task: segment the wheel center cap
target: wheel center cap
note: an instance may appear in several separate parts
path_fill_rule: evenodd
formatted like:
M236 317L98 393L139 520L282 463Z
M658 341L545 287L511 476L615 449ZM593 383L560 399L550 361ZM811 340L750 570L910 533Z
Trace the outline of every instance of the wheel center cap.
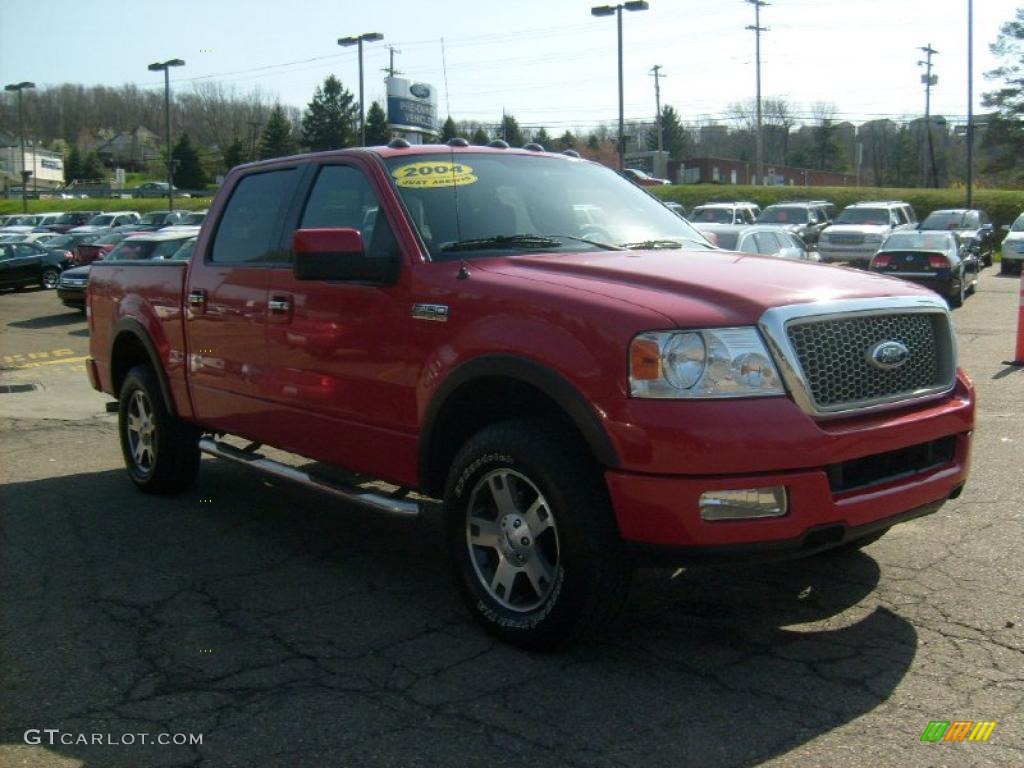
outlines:
M502 551L507 555L511 555L521 559L528 557L533 547L533 538L525 519L520 514L507 514L500 521Z

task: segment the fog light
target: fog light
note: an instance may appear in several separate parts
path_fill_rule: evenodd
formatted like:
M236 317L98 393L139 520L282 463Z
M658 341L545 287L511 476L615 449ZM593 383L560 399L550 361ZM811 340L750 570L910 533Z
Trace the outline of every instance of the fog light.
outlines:
M788 499L785 487L777 486L762 488L708 491L702 494L699 502L702 519L710 521L721 520L742 520L785 516L788 509Z

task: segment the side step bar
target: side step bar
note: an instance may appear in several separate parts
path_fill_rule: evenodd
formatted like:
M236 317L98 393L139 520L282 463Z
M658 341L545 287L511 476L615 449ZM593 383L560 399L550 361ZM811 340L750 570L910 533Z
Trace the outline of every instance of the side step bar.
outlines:
M314 477L302 470L273 460L254 452L248 452L210 437L202 437L199 442L200 451L216 457L233 461L285 480L335 496L349 502L377 511L404 517L416 517L420 511L418 502L391 496L379 491L332 483Z

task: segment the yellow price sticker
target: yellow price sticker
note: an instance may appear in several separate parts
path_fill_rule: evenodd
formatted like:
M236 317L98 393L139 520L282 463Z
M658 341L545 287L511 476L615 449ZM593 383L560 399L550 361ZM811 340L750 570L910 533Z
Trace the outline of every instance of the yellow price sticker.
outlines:
M435 161L421 161L396 168L391 172L398 186L406 188L442 188L460 185L470 185L478 181L471 167L462 163L455 163L448 161L439 160Z

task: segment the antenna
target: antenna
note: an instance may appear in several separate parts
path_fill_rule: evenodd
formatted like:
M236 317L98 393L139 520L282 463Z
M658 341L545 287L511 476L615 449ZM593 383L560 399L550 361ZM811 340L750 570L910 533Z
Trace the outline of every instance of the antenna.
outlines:
M441 45L443 77L445 93L446 109L447 114L450 118L451 114L447 73L446 61L445 44L443 36L440 40Z

